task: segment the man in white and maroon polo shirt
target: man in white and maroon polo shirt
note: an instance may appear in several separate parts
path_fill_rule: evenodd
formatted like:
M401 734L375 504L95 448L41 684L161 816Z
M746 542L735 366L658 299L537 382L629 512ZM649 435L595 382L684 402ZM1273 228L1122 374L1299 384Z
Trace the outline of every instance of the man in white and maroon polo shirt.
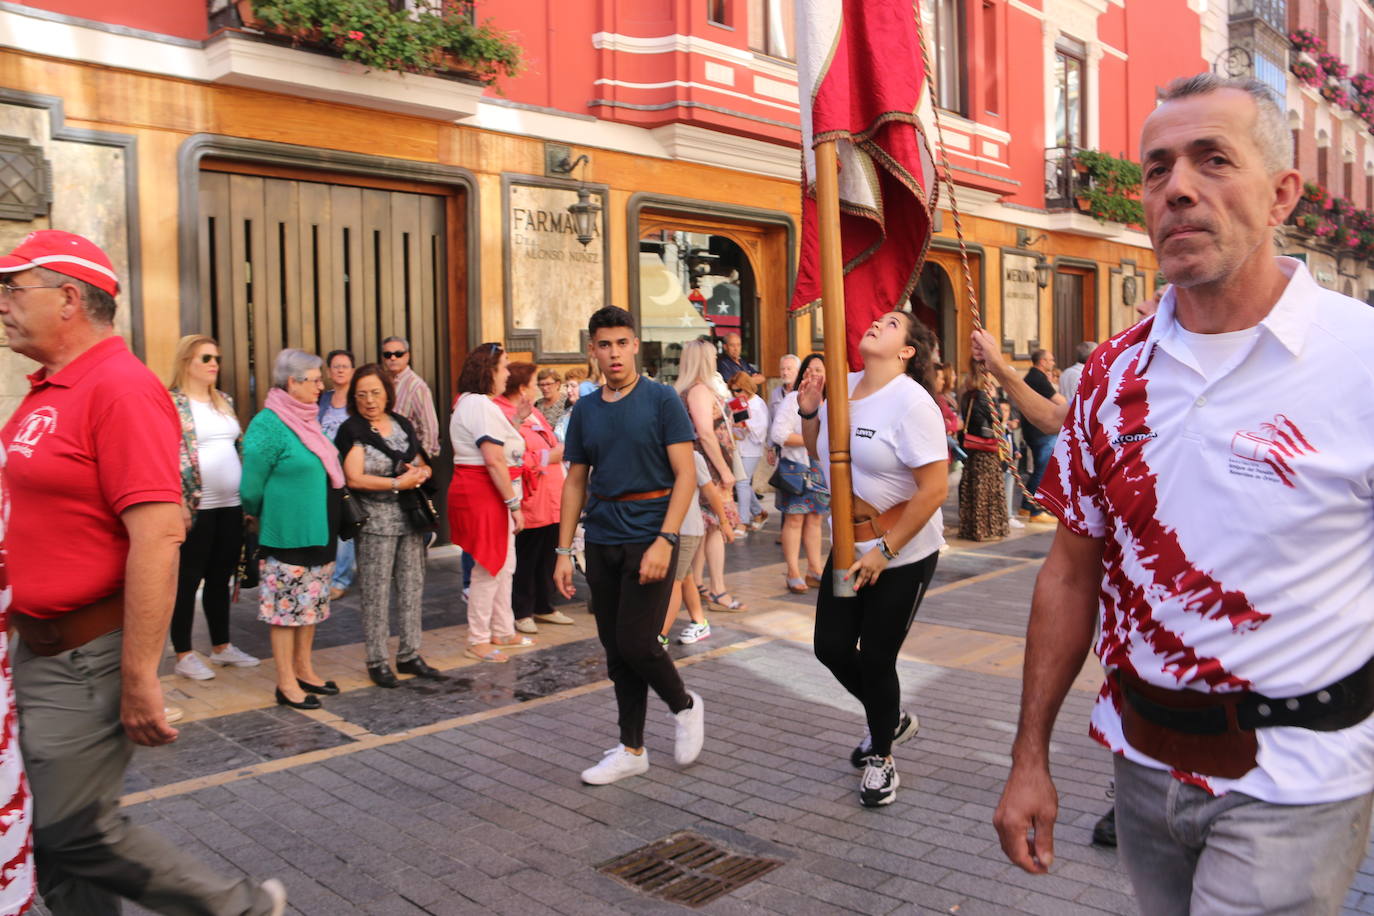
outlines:
M21 745L33 793L34 843L40 891L54 916L118 912L120 896L157 912L280 915L286 902L281 882L227 878L146 828L132 826L118 808L133 743L155 747L175 740L178 733L166 723L158 671L174 597L179 546L184 537L177 449L181 426L165 390L113 330L118 281L106 253L84 237L46 229L32 234L0 262L0 315L11 349L40 363L28 394L0 433L12 506L8 530L8 568L13 591L10 620L20 635L13 662Z
M1050 729L1101 620L1096 650L1108 675L1093 713L1090 733L1115 752L1117 835L1142 911L1149 914L1337 913L1366 848L1374 776L1374 453L1374 310L1315 284L1302 262L1274 256L1272 229L1286 219L1301 192L1283 112L1264 84L1203 75L1172 84L1142 129L1143 203L1154 250L1171 285L1155 315L1102 345L1088 362L1037 498L1062 521L1036 586L1028 631L1021 715L1010 775L995 820L1005 854L1028 872L1043 872L1051 865L1057 801L1048 763Z

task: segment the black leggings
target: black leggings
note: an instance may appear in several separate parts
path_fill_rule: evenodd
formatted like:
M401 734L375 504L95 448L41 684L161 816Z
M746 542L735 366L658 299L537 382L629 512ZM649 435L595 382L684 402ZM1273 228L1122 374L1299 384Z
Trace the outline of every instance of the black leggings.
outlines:
M621 744L629 748L642 747L649 686L653 688L675 714L692 704L674 664L657 639L665 616L672 587L678 548L673 549L666 576L658 582L639 584L639 563L650 544L601 545L586 544L586 572L599 638L606 652L608 672L617 698Z
M535 614L550 614L553 609L553 580L559 524L553 524L520 531L515 536L516 565L512 582L512 607L515 620L527 618Z
M236 574L243 537L243 516L241 506L199 510L181 549L176 600L170 629L174 651L181 653L190 651L196 592L204 580L202 603L210 635L211 644L216 646L229 643L229 602L232 577Z
M918 562L884 570L876 582L859 589L855 598L836 598L832 592L832 557L827 561L817 602L814 636L814 655L829 669L844 688L863 703L872 740L873 753L882 756L890 755L893 736L900 720L900 685L896 669L896 659L936 568L938 550Z

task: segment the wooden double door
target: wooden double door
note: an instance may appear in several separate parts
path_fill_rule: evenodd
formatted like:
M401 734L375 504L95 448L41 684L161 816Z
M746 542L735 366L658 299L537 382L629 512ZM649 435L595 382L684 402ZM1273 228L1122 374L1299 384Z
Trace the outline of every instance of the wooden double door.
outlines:
M280 349L294 347L323 356L333 349L350 349L358 364L380 360L380 340L395 334L410 341L413 367L437 394L447 392L449 268L446 241L451 198L446 195L205 169L200 176L200 330L217 338L223 355L222 386L235 397L241 417L248 417L260 407L271 384L272 365Z

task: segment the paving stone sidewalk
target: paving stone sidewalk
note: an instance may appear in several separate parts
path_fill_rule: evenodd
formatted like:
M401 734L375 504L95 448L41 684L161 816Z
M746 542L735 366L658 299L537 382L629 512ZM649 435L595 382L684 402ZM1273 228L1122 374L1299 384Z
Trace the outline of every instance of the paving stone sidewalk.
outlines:
M781 860L781 867L700 909L705 913L824 913L1091 914L1136 912L1115 852L1090 846L1091 826L1106 809L1111 760L1085 733L1094 678L1082 678L1069 695L1051 751L1062 804L1053 874L1031 877L1004 862L990 820L1005 776L1019 693L1019 651L1031 582L1050 535L1041 533L999 545L958 545L948 554L899 664L904 696L923 723L918 737L895 751L903 783L895 805L863 810L848 755L863 729L860 708L814 659L808 642L809 596L784 596L769 536L732 559L732 588L755 605L752 615L715 615L725 638L704 643L683 664L683 676L707 703L707 745L699 763L682 770L672 760L672 723L661 703L651 698L648 775L605 787L582 787L577 774L616 741L612 692L589 667L573 684L529 691L517 670L511 683L472 681L488 702L474 703L455 687L449 720L422 717L409 732L385 729L385 703L407 703L405 691L358 689L326 704L333 717L291 727L327 736L313 745L215 764L221 745L208 742L175 765L171 749L141 751L131 778L128 814L229 873L282 877L291 892L290 912L305 914L574 914L687 912L597 873L597 865L665 836L689 829L733 852ZM278 713L258 710L204 726L235 746ZM1347 914L1374 912L1374 860L1367 860L1347 901ZM543 660L591 659L585 639L546 649ZM533 660L520 670L542 678L549 665Z

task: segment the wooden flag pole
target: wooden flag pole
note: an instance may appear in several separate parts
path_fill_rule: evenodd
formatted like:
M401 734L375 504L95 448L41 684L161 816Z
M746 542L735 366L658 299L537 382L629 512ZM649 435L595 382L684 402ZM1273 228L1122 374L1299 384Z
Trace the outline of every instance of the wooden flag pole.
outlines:
M855 594L852 583L844 577L854 561L853 517L854 513L850 454L847 345L843 261L841 243L836 140L828 140L815 145L817 217L822 288L822 307L830 463L832 538L833 595L849 598Z

